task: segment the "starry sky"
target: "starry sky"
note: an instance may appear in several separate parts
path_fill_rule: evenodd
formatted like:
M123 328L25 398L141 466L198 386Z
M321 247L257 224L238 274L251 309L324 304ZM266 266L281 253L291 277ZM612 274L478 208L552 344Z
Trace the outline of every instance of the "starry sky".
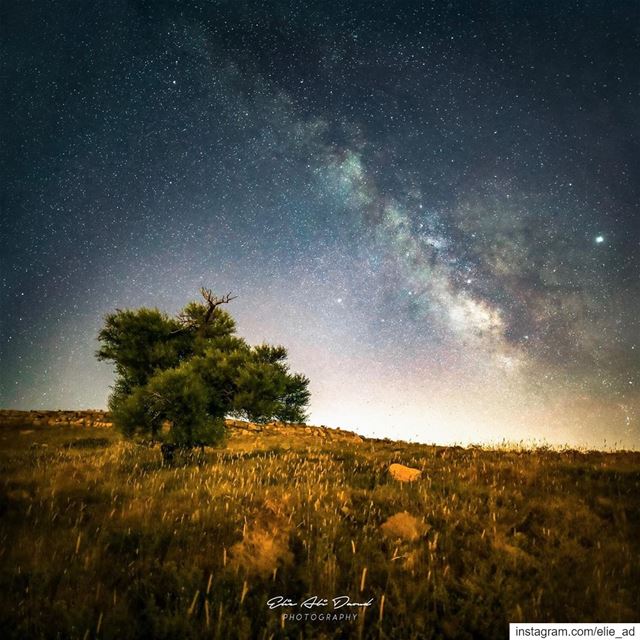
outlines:
M367 435L443 443L517 442L640 448L640 5L634 1L508 0L479 2L181 1L14 1L3 3L3 153L0 316L0 406L16 408L104 408L113 376L110 365L95 361L96 337L104 314L116 308L155 306L175 313L204 286L238 295L229 308L245 338L287 345L292 368L311 377L311 423L348 428Z

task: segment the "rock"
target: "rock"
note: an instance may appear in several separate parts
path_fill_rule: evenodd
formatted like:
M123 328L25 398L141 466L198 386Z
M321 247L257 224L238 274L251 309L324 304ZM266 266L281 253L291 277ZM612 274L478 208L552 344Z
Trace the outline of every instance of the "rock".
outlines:
M421 475L421 470L396 463L389 465L389 472L394 479L403 482L412 482L418 479Z
M403 511L396 514L387 519L380 527L384 535L390 538L397 539L401 539L407 541L415 541L428 531L429 526L420 521L415 517L406 511Z
M263 577L270 575L280 566L289 566L293 563L294 557L288 546L286 530L276 532L258 528L246 533L242 541L237 543L231 547L230 551L233 565L243 568L247 573Z

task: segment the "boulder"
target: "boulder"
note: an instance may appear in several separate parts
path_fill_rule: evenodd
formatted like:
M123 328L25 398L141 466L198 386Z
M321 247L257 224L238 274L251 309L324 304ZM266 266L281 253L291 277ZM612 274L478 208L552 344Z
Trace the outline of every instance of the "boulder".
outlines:
M412 482L420 478L421 474L420 470L396 463L389 465L389 474L396 480L403 482Z
M382 533L388 538L405 540L406 541L415 541L428 531L429 527L412 515L406 511L395 514L387 519L381 526Z

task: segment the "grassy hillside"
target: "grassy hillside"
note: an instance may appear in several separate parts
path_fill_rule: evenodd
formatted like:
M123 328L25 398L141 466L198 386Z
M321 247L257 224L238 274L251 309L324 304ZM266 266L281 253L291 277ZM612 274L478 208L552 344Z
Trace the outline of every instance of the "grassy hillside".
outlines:
M505 638L509 621L633 621L640 607L640 454L464 449L367 440L332 430L234 427L228 449L208 449L203 460L164 469L159 450L122 441L113 428L36 423L15 415L0 426L0 635L4 638L478 638ZM268 609L267 600L281 594L299 604L313 594L330 600L328 607ZM387 469L394 461L420 469L423 475L413 483L394 481ZM358 614L357 620L283 620L282 613L323 614ZM331 598L343 595L372 606L332 609Z

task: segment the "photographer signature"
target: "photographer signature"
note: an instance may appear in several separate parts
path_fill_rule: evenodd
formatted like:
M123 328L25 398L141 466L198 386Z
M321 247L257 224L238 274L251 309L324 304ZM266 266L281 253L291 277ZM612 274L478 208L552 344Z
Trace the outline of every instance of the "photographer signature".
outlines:
M267 606L271 609L291 607L296 607L308 609L312 609L318 607L327 607L331 604L334 610L346 607L368 607L373 605L373 597L365 602L353 602L348 595L337 596L330 599L326 598L322 598L314 595L306 599L299 604L284 596L277 596L270 598L267 602Z

